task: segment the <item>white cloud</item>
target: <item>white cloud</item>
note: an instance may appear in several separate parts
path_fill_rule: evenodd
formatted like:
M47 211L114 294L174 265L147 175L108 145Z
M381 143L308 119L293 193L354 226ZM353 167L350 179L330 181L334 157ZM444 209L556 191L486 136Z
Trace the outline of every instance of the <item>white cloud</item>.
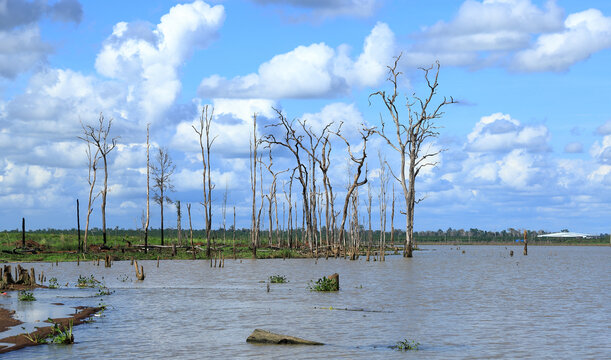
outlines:
M454 19L449 22L441 21L418 34L419 39L405 55L403 59L410 66L421 66L431 64L434 60L438 60L445 65L462 66L477 66L492 65L499 62L504 56L507 51L523 49L529 45L532 34L545 33L561 29L563 12L556 5L554 1L548 1L545 6L545 10L539 8L528 0L486 0L482 2L468 0L463 3Z
M469 151L482 152L508 152L514 149L523 149L537 152L548 150L547 142L549 138L548 130L544 125L532 126L522 126L518 120L512 119L509 114L495 113L488 116L482 117L473 130L467 137L468 142L465 148Z
M31 2L11 0L2 0L0 4L0 78L14 79L19 73L27 71L38 65L45 63L47 55L53 50L52 46L42 41L39 28L37 22L46 15L50 16L52 20L58 21L79 23L82 16L82 9L80 3L75 0L61 0L53 5L48 5L46 1L37 1Z
M260 65L258 72L229 79L214 75L202 80L198 92L202 97L221 98L263 98L267 99L333 97L348 93L352 87L372 86L384 79L385 70L393 55L394 49L394 35L386 23L378 23L365 40L363 52L355 62L349 58L347 46L341 46L336 50L323 43L314 44L307 46L300 46L287 53L278 55Z
M253 0L254 2L269 5L287 5L299 8L308 9L312 11L312 15L317 18L323 17L321 18L340 16L348 16L367 17L372 15L374 10L375 10L376 0Z
M38 26L29 26L24 28L18 29L11 31L0 31L0 77L12 79L20 73L28 70L35 66L44 62L48 53L52 50L51 46L43 42L40 36L40 32Z
M594 53L604 49L611 48L611 17L605 17L598 9L591 9L569 15L564 23L565 29L558 33L540 35L536 43L532 48L519 52L514 59L514 65L517 69L525 71L565 71L572 65L589 57Z
M583 147L582 143L578 142L573 142L569 143L565 146L564 151L567 153L582 153L583 151Z
M590 155L597 160L602 163L607 164L611 164L611 135L607 135L603 137L602 142L596 141L592 146L590 150Z
M96 60L96 69L102 75L130 83L130 98L137 102L146 121L156 120L173 103L181 88L181 84L178 78L178 69L191 54L193 50L207 47L217 37L217 33L224 21L225 15L224 8L220 5L212 7L202 1L198 0L190 4L176 5L161 20L154 30L143 23L116 23L113 33L106 41Z

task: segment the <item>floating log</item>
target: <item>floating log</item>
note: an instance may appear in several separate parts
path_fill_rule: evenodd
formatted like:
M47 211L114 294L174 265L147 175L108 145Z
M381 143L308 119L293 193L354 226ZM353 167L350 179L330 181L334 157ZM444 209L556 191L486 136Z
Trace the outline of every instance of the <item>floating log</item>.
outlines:
M275 344L284 344L307 345L325 345L322 343L303 339L291 336L273 333L265 330L259 329L255 329L251 334L246 340L247 342L252 343Z

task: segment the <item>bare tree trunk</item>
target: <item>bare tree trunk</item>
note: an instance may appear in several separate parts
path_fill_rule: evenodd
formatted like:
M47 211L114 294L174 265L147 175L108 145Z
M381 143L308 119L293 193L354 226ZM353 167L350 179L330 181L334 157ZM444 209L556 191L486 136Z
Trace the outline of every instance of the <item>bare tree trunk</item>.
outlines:
M150 148L149 135L150 124L147 124L147 187L146 191L147 197L146 213L145 234L145 253L148 253L148 231L150 223L150 156L149 152Z
M210 128L214 112L214 107L209 114L207 105L202 108L202 112L200 117L199 130L194 126L192 126L194 130L199 137L203 167L202 175L203 189L203 203L205 219L207 244L206 253L206 257L211 257L211 224L212 220L211 201L211 192L214 187L211 182L211 172L210 155L211 147L216 138L210 139ZM205 136L205 146L204 143L204 134Z
M251 181L252 201L251 233L252 256L256 260L257 236L258 230L257 226L256 213L256 204L257 180L256 167L258 159L257 154L258 142L256 132L257 123L256 118L256 113L253 116L253 137L251 142L250 140L250 177Z
M180 201L178 201L176 202L177 214L177 238L179 246L182 246L181 226L181 205Z
M195 250L193 238L192 224L191 219L191 204L189 203L187 203L187 206L189 221L190 235L191 249L192 247L193 257L195 260Z
M76 202L76 206L77 224L77 249L80 253L82 251L81 242L80 220L79 204L79 201L77 198Z
M23 216L22 221L22 248L26 248L25 230L25 219Z
M227 203L228 187L227 182L225 185L225 190L223 198L223 205L222 209L223 221L223 244L226 245L226 207Z

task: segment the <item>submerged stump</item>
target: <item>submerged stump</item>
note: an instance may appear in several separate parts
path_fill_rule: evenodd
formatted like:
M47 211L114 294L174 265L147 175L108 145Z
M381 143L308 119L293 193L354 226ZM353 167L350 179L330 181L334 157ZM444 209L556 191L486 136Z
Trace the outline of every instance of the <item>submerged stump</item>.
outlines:
M251 335L245 340L250 343L273 344L284 344L307 345L325 345L322 343L303 339L291 336L273 333L265 330L259 329L255 329Z

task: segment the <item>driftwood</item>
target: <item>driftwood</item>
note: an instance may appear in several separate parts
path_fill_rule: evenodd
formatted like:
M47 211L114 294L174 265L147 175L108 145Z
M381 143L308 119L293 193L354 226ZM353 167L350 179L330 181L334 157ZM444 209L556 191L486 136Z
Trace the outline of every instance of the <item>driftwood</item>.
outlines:
M325 345L322 343L303 339L291 336L278 334L270 332L265 330L259 329L255 329L251 335L245 340L251 343L274 344L284 344L307 345Z

